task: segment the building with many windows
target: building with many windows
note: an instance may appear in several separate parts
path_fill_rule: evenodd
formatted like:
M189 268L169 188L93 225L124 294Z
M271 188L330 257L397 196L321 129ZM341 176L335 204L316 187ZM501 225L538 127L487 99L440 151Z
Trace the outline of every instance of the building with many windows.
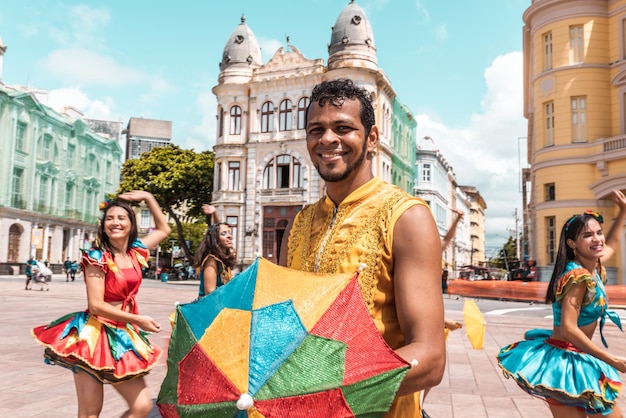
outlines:
M485 267L488 261L485 246L485 212L487 205L480 193L474 186L460 185L459 189L468 203L469 209L469 228L470 264Z
M67 108L64 113L59 113L43 104L41 98L45 97L46 91L8 85L0 82L0 185L0 243L0 274L7 274L20 267L32 255L39 259L49 260L53 264L60 263L68 257L78 260L81 248L88 247L95 236L99 211L98 205L108 194L116 191L119 185L122 150L117 139L111 139L94 132L75 110Z
M433 214L442 240L456 216L450 209L453 208L463 212L464 216L457 226L452 240L444 250L442 257L450 277L459 277L464 267L474 266L487 267L485 252L484 212L486 205L480 194L474 187L458 185L452 166L445 159L436 146L435 141L427 135L417 141L415 186L413 194L422 198L427 201Z
M130 117L126 130L121 132L126 135L126 160L131 159L139 158L144 152L148 152L156 147L166 146L171 143L172 135L172 121Z
M540 280L549 280L556 255L561 228L570 216L590 209L601 212L608 225L616 214L615 205L608 199L613 189L626 189L626 0L612 0L572 1L568 0L534 0L524 14L524 109L528 124L528 162L531 166L522 178L530 184L528 200L524 202L524 243L528 250L528 257L537 261ZM606 264L609 283L626 284L626 253L623 248L626 238L621 236L621 250Z
M323 183L309 160L305 142L305 113L313 86L324 80L345 77L350 78L370 92L380 130L380 145L374 161L374 174L411 192L415 144L415 122L408 109L397 102L397 96L383 70L378 67L374 35L369 20L358 4L352 1L343 9L332 28L327 66L322 59L308 59L292 44L280 48L266 64L262 63L259 45L254 34L243 17L228 39L223 52L218 83L212 90L217 98L217 129L213 202L224 220L233 228L235 246L241 263L248 266L258 255L278 262L281 241L288 222L304 205L317 200L324 194Z
M397 99L393 102L392 121L392 133L391 137L392 159L391 183L410 193L414 189L415 173L415 163L416 159L415 150L415 143L417 124L410 110Z

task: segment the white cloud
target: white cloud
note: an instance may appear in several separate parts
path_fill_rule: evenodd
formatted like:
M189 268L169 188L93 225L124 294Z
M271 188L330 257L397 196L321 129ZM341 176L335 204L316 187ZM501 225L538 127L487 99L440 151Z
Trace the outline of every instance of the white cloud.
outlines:
M86 118L105 120L117 120L118 116L114 115L112 109L114 105L113 101L110 97L102 100L92 100L78 88L63 88L53 90L48 93L47 104L50 107L60 112L68 105L82 112Z
M185 149L193 149L197 152L212 150L215 143L215 138L217 130L217 123L215 115L217 107L217 102L216 98L211 91L206 91L198 94L197 101L199 111L202 115L199 125L194 125L188 134L183 134L181 139L174 138L173 142Z
M422 1L418 0L415 4L417 11L417 15L419 19L419 23L421 24L425 23L430 22L430 14L427 8L423 3Z
M258 38L259 44L261 51L262 59L264 64L268 62L274 55L280 47L286 47L286 40L282 41L274 39Z
M442 42L448 39L449 37L449 33L447 27L448 26L444 23L438 25L435 31L435 36L438 42Z
M100 31L102 27L106 26L111 19L110 13L105 8L93 8L86 5L79 5L72 7L70 12L73 19L69 19L73 29L77 33L81 34L88 33L94 33Z
M139 84L144 83L148 76L142 72L132 68L120 66L115 60L108 56L103 55L91 50L79 48L71 48L69 49L58 49L53 51L46 57L41 62L42 67L51 74L60 78L67 84L81 85L88 84L99 84L113 86L131 84Z
M418 124L417 133L418 139L428 135L433 138L444 157L452 166L459 184L475 186L487 203L486 222L487 256L491 255L489 251L505 242L509 235L508 229L515 229L514 211L518 207L518 215L521 219L521 203L522 197L519 188L520 164L520 156L518 152L518 137L526 137L527 122L522 113L523 94L522 71L523 58L521 52L516 51L496 58L484 73L487 89L481 102L482 112L472 115L469 126L459 129L450 128L427 114L420 114L416 116Z
M47 33L49 37L65 47L80 48L88 48L94 50L99 50L105 47L106 43L104 33L106 27L111 19L110 13L105 8L95 8L85 5L68 6L64 5L60 5L56 11L46 11L53 14L52 18L42 23L43 28Z

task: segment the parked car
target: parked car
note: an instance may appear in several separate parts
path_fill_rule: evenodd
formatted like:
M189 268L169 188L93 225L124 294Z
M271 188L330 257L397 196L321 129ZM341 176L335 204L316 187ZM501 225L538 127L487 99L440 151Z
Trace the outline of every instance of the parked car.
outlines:
M519 280L527 282L528 281L533 281L537 279L536 262L533 260L529 260L523 263L521 267L516 269L512 271L510 276L510 280Z

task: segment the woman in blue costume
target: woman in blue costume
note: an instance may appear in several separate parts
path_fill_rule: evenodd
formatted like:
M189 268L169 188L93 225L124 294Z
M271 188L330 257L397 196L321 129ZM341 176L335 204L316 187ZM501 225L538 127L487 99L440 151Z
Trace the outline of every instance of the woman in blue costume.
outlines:
M79 418L98 417L103 405L103 383L111 383L128 404L128 410L122 417L148 417L153 405L143 377L158 360L162 350L150 343L146 337L146 332L160 332L161 326L148 315L140 315L135 300L142 278L142 267L146 266L150 248L155 247L170 233L170 228L162 211L153 195L144 191L132 191L119 195L119 199L145 202L153 217L155 229L139 241L137 223L133 209L127 204L119 200L104 203L104 214L99 226L97 246L83 253L82 262L87 294L87 311L71 313L48 324L31 330L37 341L46 347L44 355L46 362L68 368L73 371L77 397Z
M526 333L526 339L502 348L497 357L506 377L512 377L522 389L531 394L546 400L554 417L559 418L609 417L614 418L623 417L616 402L622 386L619 372L626 373L626 359L611 354L593 342L592 338L599 319L602 343L607 347L603 334L603 327L608 318L621 328L619 317L609 310L605 286L605 270L602 263L612 256L618 247L626 215L626 199L621 191L613 191L612 198L619 208L619 212L608 234L604 237L601 225L603 221L601 214L590 211L570 217L562 228L557 256L551 280L547 290L546 303L552 303L554 322L553 330L531 330Z

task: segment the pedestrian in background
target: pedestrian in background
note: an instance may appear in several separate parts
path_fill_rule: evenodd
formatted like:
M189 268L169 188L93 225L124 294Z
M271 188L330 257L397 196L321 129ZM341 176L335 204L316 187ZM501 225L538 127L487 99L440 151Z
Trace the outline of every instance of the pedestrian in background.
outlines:
M129 408L123 417L146 417L151 412L153 404L143 376L156 364L161 353L161 349L151 344L146 337L146 333L159 332L162 328L153 318L139 313L135 298L142 280L141 268L148 265L149 248L154 248L171 232L161 208L152 194L144 191L131 191L119 195L118 199L104 203L101 207L104 211L98 230L97 246L83 253L82 264L86 285L88 310L67 315L49 324L35 328L32 332L38 342L46 347L44 355L48 363L65 367L73 370L78 404L78 417L98 417L101 411L104 397L103 384L111 384L125 400ZM140 240L134 210L122 200L135 201L145 201L155 223L155 229Z
M79 264L77 260L73 260L70 265L70 275L71 281L75 281L75 277L77 273L79 268Z
M613 355L594 343L592 338L600 319L600 335L604 346L608 347L603 335L604 322L609 318L621 328L620 318L616 313L608 310L608 300L605 288L606 272L603 263L613 255L619 247L624 222L626 218L626 199L622 191L613 191L612 198L619 208L619 212L605 238L602 228L603 218L598 212L589 211L570 217L562 228L556 260L546 296L546 302L552 304L553 314L553 330L531 330L526 333L526 339L502 348L497 357L500 366L507 377L512 377L522 389L532 395L545 399L554 418L582 418L590 416L617 418L623 416L616 402L622 386L619 372L626 373L626 358Z
M63 264L63 270L66 275L66 282L68 282L69 281L71 268L72 262L68 256L67 258Z
M26 277L25 290L30 290L30 283L32 279L34 272L32 267L36 265L36 261L32 255L31 255L27 261L26 264L25 271Z
M280 264L298 270L330 274L353 273L364 267L359 276L359 285L371 317L385 341L401 357L412 365L400 387L390 410L384 417L421 417L419 390L439 384L445 365L445 349L443 331L443 300L441 290L441 248L439 234L432 214L426 202L372 175L372 165L379 143L379 133L369 92L349 79L336 79L322 82L314 87L306 114L306 143L310 159L326 185L326 195L317 202L302 209L286 229L280 253Z

